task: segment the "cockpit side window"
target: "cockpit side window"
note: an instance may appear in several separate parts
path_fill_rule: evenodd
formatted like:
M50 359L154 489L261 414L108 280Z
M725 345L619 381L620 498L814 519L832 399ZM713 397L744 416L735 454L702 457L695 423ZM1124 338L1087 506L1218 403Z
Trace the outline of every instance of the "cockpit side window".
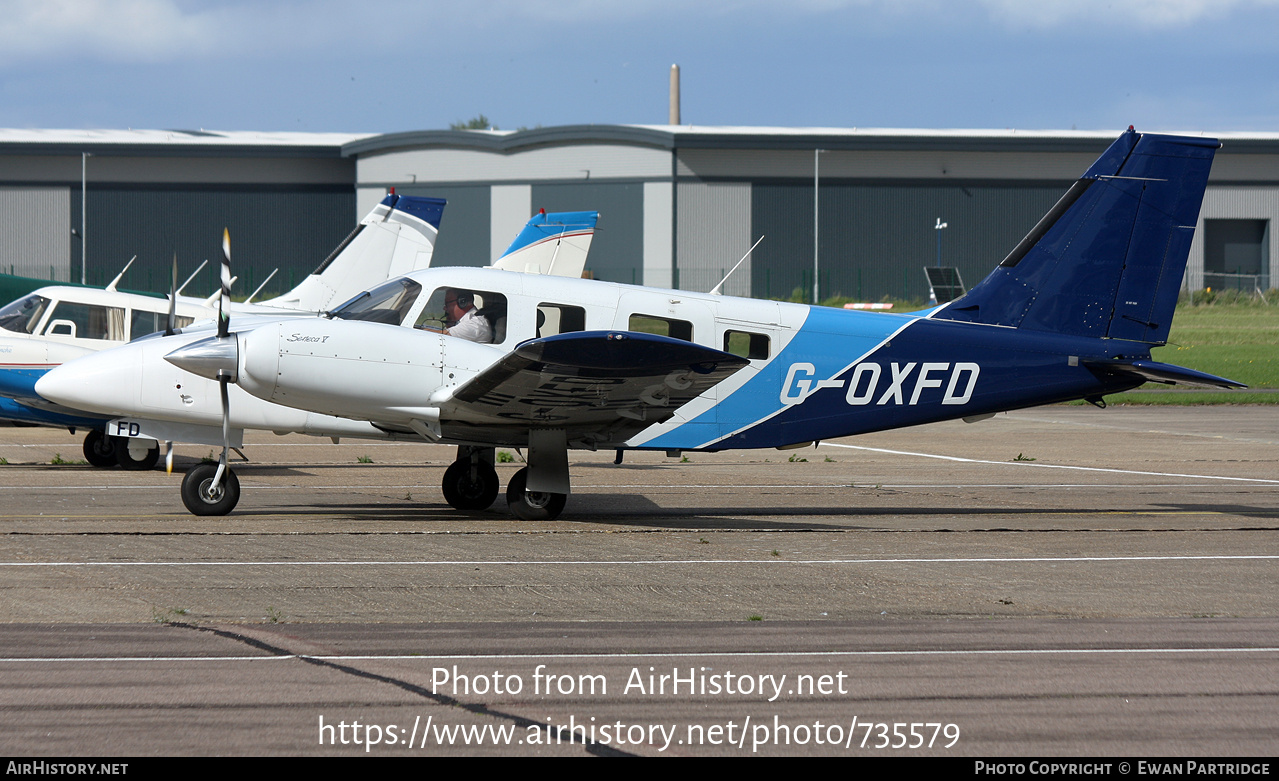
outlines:
M362 293L331 312L332 317L350 320L362 320L397 325L401 325L421 290L421 285L411 279L398 278Z
M121 308L100 306L60 300L54 307L45 330L45 336L70 336L74 338L115 341L125 341L125 310Z
M693 327L691 322L683 320L642 314L632 314L629 318L628 330L658 335L693 342Z
M168 312L156 312L134 309L131 314L131 321L130 340L167 328ZM175 316L175 327L180 328L190 325L193 321L192 317Z
M769 336L765 334L732 330L724 331L723 348L725 352L752 360L759 360L768 359L770 352L770 343Z
M537 310L536 334L540 338L565 333L585 331L585 308L578 306L550 303L539 303Z
M435 289L416 320L415 327L424 330L440 332L479 343L500 344L506 340L507 324L507 300L505 296L497 292L448 287Z
M51 300L39 295L33 294L0 308L0 328L14 332L33 334Z

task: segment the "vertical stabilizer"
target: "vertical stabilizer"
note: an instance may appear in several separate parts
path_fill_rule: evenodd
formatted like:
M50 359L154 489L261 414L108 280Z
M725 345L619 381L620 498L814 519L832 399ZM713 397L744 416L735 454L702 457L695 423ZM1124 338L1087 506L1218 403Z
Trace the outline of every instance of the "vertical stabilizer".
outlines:
M1161 345L1166 341L1215 150L1220 146L1216 139L1135 133L1131 128L1119 137L988 277L963 296L935 313L932 317L1091 337L1123 339Z
M430 266L445 202L441 199L390 194L375 207L319 267L292 291L260 304L266 306L309 311L327 310L388 279Z
M581 278L599 215L597 211L548 213L541 211L532 217L507 250L494 263L492 267L511 271Z

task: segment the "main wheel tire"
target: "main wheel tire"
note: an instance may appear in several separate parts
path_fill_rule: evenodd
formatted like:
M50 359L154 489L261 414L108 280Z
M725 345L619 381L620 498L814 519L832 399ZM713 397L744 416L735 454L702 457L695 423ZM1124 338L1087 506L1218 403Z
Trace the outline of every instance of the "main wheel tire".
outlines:
M89 431L84 440L83 450L85 458L92 466L100 468L107 468L116 466L118 462L116 456L115 441L111 438L106 436L99 430L94 429Z
M559 516L566 504L567 494L529 491L526 488L528 467L518 471L509 482L506 495L507 501L513 513L521 519L534 521L553 520Z
M216 516L228 514L237 504L240 494L238 478L228 467L217 490L211 493L210 489L217 470L217 464L200 464L187 471L182 484L182 495L183 503L192 514L203 516Z
M476 466L476 479L472 479L470 462L460 460L452 463L445 473L442 483L442 491L447 502L457 510L473 511L486 509L492 505L500 491L500 481L493 466L483 461Z
M122 468L129 471L146 471L152 469L158 461L160 453L158 441L141 459L135 459L130 452L129 444L130 440L126 438L114 438L115 458Z

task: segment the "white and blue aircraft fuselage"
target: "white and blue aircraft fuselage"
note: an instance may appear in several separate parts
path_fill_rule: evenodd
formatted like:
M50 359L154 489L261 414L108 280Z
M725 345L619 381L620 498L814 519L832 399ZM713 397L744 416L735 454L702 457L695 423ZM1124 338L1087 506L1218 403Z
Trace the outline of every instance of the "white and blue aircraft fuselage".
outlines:
M230 378L246 396L316 415L362 422L384 435L459 445L458 459L444 475L444 497L458 509L487 508L498 492L492 452L498 446L527 448L528 466L512 478L506 497L516 515L532 519L557 517L570 490L568 449L709 450L792 447L814 441L949 419L978 419L1008 410L1075 399L1094 401L1152 380L1233 387L1239 383L1150 360L1150 347L1165 343L1216 140L1135 134L1131 129L1117 140L989 277L952 303L913 314L870 313L486 269L433 269L408 275L325 319L239 322L227 338L167 338L77 361L47 375L36 388L41 395L75 406L93 399L96 411L126 419L147 405L145 394L169 395L153 416L176 420L179 377ZM494 342L480 345L432 329L440 301L461 290L481 300L494 326ZM224 514L236 501L212 473L199 472L183 495L193 513ZM166 363L158 391L130 378ZM239 419L236 400L227 410L233 424Z

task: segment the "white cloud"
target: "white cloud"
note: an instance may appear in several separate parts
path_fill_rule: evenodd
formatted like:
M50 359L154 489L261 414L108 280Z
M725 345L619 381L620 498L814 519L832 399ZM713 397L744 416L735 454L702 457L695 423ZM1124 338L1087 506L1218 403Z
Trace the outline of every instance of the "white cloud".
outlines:
M217 10L184 11L174 0L0 0L0 55L9 60L34 56L88 57L128 61L146 61L165 60L181 54L201 54L214 51L224 39L225 27Z
M554 32L569 36L604 36L624 34L643 24L644 29L705 29L708 34L760 24L779 17L845 24L877 24L881 32L902 31L973 13L999 26L1044 29L1090 25L1112 32L1121 24L1140 29L1181 28L1202 20L1239 16L1262 7L1279 8L1279 0L903 0L794 0L782 7L773 0L726 0L691 4L683 0L387 0L375 4L345 0L0 0L0 62L38 64L39 58L126 62L160 62L240 56L265 57L343 54L404 48L424 56L449 56L459 51L500 55L505 49L541 39Z
M1096 24L1129 24L1141 28L1157 28L1185 27L1199 21L1230 16L1237 11L1260 7L1279 7L1279 0L979 0L993 18L1008 24L1025 25L1043 29L1079 23Z

